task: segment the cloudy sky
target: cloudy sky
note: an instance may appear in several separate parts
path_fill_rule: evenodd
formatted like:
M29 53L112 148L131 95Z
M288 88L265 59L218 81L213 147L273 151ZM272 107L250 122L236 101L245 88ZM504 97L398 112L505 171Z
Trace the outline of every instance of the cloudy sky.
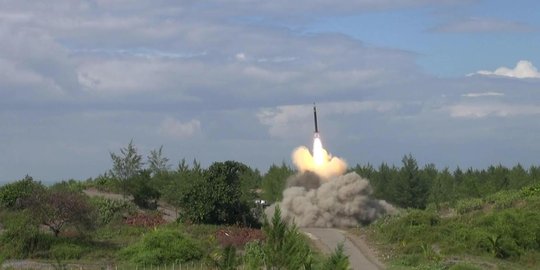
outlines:
M421 164L434 163L440 168L457 166L483 168L491 164L540 164L540 52L540 1L466 0L355 0L299 0L295 1L223 0L196 1L96 0L0 1L0 182L16 180L27 174L46 182L94 177L111 168L109 152L117 152L132 139L142 155L162 145L173 166L182 158L200 160L205 166L215 161L236 160L265 171L273 163L289 162L291 150L298 145L310 145L312 140L312 103L317 101L321 134L325 147L335 155L345 158L349 164L385 162L399 164L403 154L412 153Z

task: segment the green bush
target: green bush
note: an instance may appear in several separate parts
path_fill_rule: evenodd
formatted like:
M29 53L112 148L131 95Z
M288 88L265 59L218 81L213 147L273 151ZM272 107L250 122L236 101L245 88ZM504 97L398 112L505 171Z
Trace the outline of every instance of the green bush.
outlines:
M323 269L345 270L348 270L350 267L348 257L344 252L344 248L343 243L340 243L336 248L332 254L327 258L323 265Z
M485 201L494 204L494 205L496 209L505 209L511 207L514 203L515 202L521 198L522 194L522 192L516 191L500 191L502 192L495 193L490 195L486 197Z
M24 211L22 212L12 213L4 216L3 224L6 230L0 235L0 253L7 258L15 258L19 259L26 258L30 256L48 251L51 245L54 240L52 236L40 233L38 225L32 217Z
M177 230L165 229L161 229L150 232L143 236L140 241L124 249L120 253L121 257L127 260L140 265L161 265L176 262L185 262L202 259L203 253L198 244Z
M252 241L247 243L244 248L244 264L247 269L260 269L263 267L264 263L265 254L260 241L256 240L257 241Z
M429 227L438 225L440 223L440 219L436 212L417 210L411 210L403 219L403 221L404 225L409 226L420 226L424 225Z
M270 221L266 220L263 226L263 231L266 238L263 247L265 255L265 265L273 269L306 269L312 266L312 252L309 246L308 241L295 225L290 225L281 219L281 211L278 205L275 209L274 215Z
M99 176L92 180L87 180L86 186L93 186L97 189L101 191L110 192L120 192L121 190L120 185L120 181L111 175L107 173L104 174Z
M52 185L50 188L54 190L64 191L73 192L82 192L85 188L85 183L81 181L73 180L75 179L69 179L71 180L58 182Z
M44 186L39 182L34 181L32 177L26 176L24 179L11 183L5 185L0 187L0 207L13 208L17 206L17 203L22 203L22 201L39 189L44 189Z
M98 217L97 221L99 225L105 225L111 222L114 218L119 216L125 213L133 213L136 211L136 207L131 203L127 201L110 199L101 197L93 197L90 201L92 205L96 208Z
M480 210L484 206L484 202L482 199L478 198L471 198L473 199L468 199L459 201L457 202L456 209L459 214L463 214L476 210Z
M421 255L417 254L408 254L410 255L406 255L402 256L396 260L395 264L398 265L411 267L415 267L419 266L422 261L422 259Z
M449 270L480 270L480 268L471 265L469 264L459 263L454 265L447 269Z
M75 244L71 243L62 243L52 246L49 252L51 258L63 260L71 260L80 259L86 250L85 249L85 248Z
M236 252L236 248L233 246L227 246L214 257L213 259L215 267L220 270L232 270L237 269L237 268L241 263L241 262Z
M535 185L523 188L522 190L522 194L526 197L531 197L540 195L540 185L537 184Z

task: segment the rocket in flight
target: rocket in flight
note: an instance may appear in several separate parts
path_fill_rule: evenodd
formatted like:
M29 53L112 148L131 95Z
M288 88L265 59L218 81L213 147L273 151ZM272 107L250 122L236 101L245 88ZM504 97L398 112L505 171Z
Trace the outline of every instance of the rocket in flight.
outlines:
M318 135L319 131L318 130L317 115L316 106L314 102L313 112L314 114L314 121L315 131L315 135Z

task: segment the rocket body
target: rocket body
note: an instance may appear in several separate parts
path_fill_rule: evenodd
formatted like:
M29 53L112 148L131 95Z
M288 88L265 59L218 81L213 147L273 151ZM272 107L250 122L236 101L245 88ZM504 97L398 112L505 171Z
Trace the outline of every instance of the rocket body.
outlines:
M318 134L319 133L318 128L317 115L315 103L313 109L314 116L314 120L315 134Z

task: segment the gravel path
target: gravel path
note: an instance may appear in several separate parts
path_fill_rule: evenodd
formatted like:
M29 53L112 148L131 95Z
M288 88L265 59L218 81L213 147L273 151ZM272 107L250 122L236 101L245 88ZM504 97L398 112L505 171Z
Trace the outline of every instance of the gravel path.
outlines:
M346 232L338 229L328 228L300 228L304 233L314 241L318 248L319 248L326 254L330 253L336 248L339 243L343 243L345 253L349 258L351 269L372 270L377 270L384 269L384 265L378 261L378 260L370 250L363 240L356 236L349 234Z

